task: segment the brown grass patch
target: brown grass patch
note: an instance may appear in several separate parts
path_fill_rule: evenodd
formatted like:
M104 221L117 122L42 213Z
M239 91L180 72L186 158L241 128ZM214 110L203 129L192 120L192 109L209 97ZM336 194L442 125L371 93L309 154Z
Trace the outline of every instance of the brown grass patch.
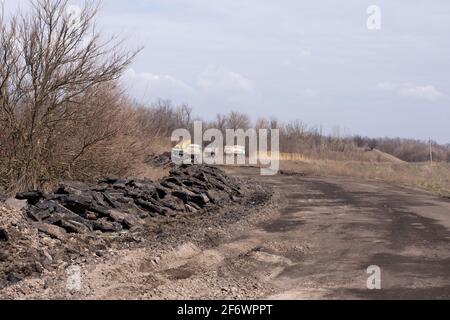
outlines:
M450 163L436 163L431 166L429 163L399 163L379 162L345 161L323 160L316 160L306 159L302 161L281 161L280 166L282 170L301 172L312 175L331 176L347 176L365 179L375 179L399 184L412 187L416 187L444 196L450 196Z

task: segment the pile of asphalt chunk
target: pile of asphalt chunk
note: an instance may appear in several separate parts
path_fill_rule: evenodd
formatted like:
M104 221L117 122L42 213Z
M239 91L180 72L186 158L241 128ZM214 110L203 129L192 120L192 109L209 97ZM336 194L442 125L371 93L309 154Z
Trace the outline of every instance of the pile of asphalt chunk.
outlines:
M175 165L172 161L170 152L166 152L164 153L155 155L151 155L147 156L145 162L150 165L154 167L171 167Z
M27 217L35 222L39 230L55 238L62 238L68 233L74 233L83 234L95 231L106 232L117 232L129 229L139 230L144 223L144 219L162 217L173 217L185 213L196 213L221 206L234 201L239 201L245 194L246 190L237 179L225 175L223 171L214 167L206 166L183 165L175 167L170 171L170 175L156 182L149 180L129 180L108 178L100 180L97 184L93 185L77 182L62 183L53 193L45 194L38 191L19 193L15 198L28 201L28 205L25 210Z

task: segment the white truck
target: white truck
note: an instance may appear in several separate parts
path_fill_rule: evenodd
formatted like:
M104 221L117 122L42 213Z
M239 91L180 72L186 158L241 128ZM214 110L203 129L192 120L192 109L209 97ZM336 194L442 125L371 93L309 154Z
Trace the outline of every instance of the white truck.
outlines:
M244 146L235 145L233 146L226 146L224 149L224 153L227 155L240 156L244 156L246 155L246 151Z
M177 164L186 163L187 161L185 160L187 160L191 163L197 163L199 158L200 158L202 152L202 148L201 146L196 144L192 144L190 140L189 141L185 141L178 144L172 149L172 161Z

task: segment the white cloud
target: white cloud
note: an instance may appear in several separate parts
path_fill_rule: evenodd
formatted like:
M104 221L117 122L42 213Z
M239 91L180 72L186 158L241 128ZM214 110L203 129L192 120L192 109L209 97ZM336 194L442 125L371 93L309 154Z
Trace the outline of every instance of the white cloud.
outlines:
M133 97L134 97L139 101L152 101L158 98L164 98L171 99L177 102L183 101L189 98L195 91L192 87L180 80L170 75L162 75L145 72L139 73L132 69L128 69L121 80L127 88L131 91Z
M299 52L299 56L302 57L310 57L312 56L312 52L308 49L303 49Z
M313 89L308 88L301 91L301 96L307 98L317 98L319 96L319 92L318 91Z
M164 75L147 72L137 72L133 69L128 69L122 78L122 82L130 92L131 96L141 103L148 103L154 101L159 98L172 100L176 103L184 102L191 103L208 100L227 103L231 105L236 105L245 97L250 97L253 90L253 82L242 75L236 72L229 71L222 67L214 66L210 66L191 81L196 84L191 85L170 75Z
M392 91L397 90L402 87L409 86L411 85L407 83L405 83L401 84L388 82L380 82L382 83L378 83L375 87L375 89L382 91Z
M282 59L281 66L284 67L290 67L293 63L291 59L287 58L283 60Z
M400 95L407 97L415 98L419 98L429 100L431 101L436 100L445 96L442 92L438 91L434 86L428 85L426 86L418 86L406 88L404 88L399 91Z
M446 95L441 92L432 85L419 85L419 86L408 83L398 83L384 82L376 85L375 89L382 91L389 92L394 92L400 96L405 97L411 98L422 99L433 101L444 97Z
M307 49L301 49L294 55L290 55L290 56L283 59L281 59L281 61L280 65L283 67L290 67L290 66L303 64L305 61L305 59L307 59L313 56L311 50Z
M217 92L249 92L253 90L253 82L244 76L238 73L226 70L225 68L218 66L209 66L205 71L201 73L197 81L197 85L201 90Z

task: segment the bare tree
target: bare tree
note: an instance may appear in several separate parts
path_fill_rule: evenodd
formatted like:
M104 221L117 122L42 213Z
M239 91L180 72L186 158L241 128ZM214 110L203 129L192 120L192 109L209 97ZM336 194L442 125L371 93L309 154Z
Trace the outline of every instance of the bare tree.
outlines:
M68 0L32 0L30 13L16 15L7 22L3 18L0 25L0 119L2 130L0 161L3 168L2 176L7 180L11 188L39 188L50 180L61 174L61 170L69 170L89 149L106 139L110 139L118 131L112 128L112 123L98 123L93 127L93 117L108 119L104 114L98 114L96 107L102 106L98 99L93 102L91 98L111 88L139 51L128 52L121 49L121 40L116 37L103 39L93 26L99 5L93 2L86 2L78 15L69 13ZM74 150L65 140L71 138L75 133L84 135L82 147ZM56 164L58 158L65 163L64 169Z
M235 129L233 130L241 129L246 130L250 128L251 124L249 116L243 113L232 111L226 118L226 125L227 129Z
M270 127L270 121L268 119L264 118L258 118L255 124L255 129L259 130L260 129L269 129Z
M227 118L225 115L219 114L216 117L216 121L215 119L214 123L213 127L221 131L221 132L225 132L226 127L227 123Z

